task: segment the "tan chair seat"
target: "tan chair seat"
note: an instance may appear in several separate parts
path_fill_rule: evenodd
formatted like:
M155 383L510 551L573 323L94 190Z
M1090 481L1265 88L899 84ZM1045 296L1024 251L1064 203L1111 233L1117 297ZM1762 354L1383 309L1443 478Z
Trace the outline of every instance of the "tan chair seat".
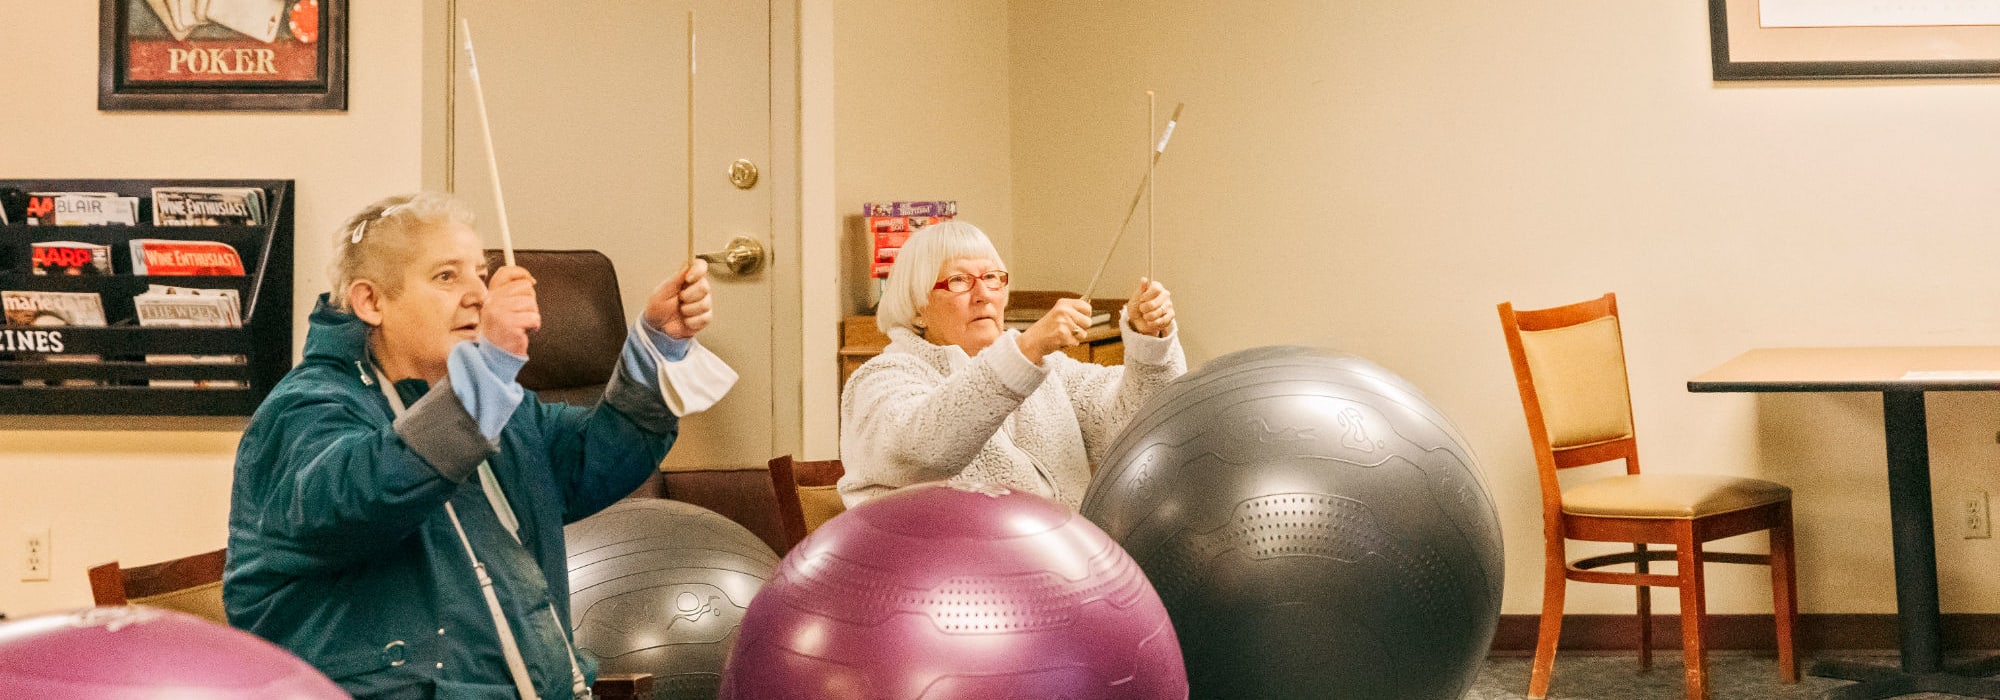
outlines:
M1562 511L1568 514L1644 518L1693 518L1740 510L1790 500L1791 488L1780 484L1757 479L1709 474L1640 474L1611 477L1582 484L1562 492Z
M222 582L216 581L181 590L150 596L130 598L128 602L132 604L141 604L170 609L193 614L215 622L228 624L222 594Z
M844 502L837 491L837 486L798 486L798 498L801 503L807 533L816 530L819 526L845 510Z

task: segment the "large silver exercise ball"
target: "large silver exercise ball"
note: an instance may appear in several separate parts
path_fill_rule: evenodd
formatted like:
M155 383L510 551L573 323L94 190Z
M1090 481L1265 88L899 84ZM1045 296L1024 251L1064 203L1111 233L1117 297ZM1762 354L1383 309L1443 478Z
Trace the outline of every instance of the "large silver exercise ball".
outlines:
M1462 698L1491 644L1500 608L1503 571L1501 534L1493 502L1459 433L1413 385L1368 360L1336 352L1296 347L1266 347L1223 356L1168 385L1135 415L1104 457L1080 509L1124 547L1151 579L1176 626L1194 698Z
M658 700L708 700L716 697L725 665L750 602L774 572L779 559L763 541L741 526L714 512L682 502L659 499L629 499L565 528L571 596L571 616L577 648L598 660L600 673L652 673Z

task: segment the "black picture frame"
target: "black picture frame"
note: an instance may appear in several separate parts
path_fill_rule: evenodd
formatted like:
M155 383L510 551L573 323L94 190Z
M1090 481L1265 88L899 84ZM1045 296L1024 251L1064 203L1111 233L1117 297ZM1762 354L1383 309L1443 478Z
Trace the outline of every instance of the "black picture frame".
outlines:
M2000 76L2000 52L1992 56L1954 56L1955 44L1948 39L1952 34L1965 31L1966 27L1921 27L1865 28L1831 27L1769 29L1738 27L1739 34L1744 31L1779 32L1814 32L1818 53L1774 60L1740 60L1731 53L1730 9L1737 8L1740 21L1744 9L1755 10L1759 0L1708 0L1713 76L1714 81L1844 79L1977 78ZM1890 36L1921 39L1935 37L1939 41L1895 42L1923 44L1922 48L1893 48L1882 38ZM1878 58L1843 60L1839 55L1844 49L1876 55L1901 52L1901 56L1890 59Z
M194 27L184 36L175 36L154 8L174 0L100 0L100 63L98 108L102 110L345 111L348 69L346 53L347 0L284 0L273 39L261 41L212 22ZM294 36L288 17L296 10L303 19L317 18L308 42ZM166 77L185 67L189 77ZM259 79L259 73L279 73L279 77Z

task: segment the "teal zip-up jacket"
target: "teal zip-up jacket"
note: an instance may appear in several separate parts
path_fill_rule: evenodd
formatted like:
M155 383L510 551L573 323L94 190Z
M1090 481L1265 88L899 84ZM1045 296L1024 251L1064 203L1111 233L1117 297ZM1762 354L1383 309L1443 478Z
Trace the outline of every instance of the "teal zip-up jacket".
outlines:
M239 446L233 487L224 598L231 625L259 634L297 654L359 698L516 698L496 630L468 557L443 507L449 500L495 585L541 698L569 698L572 677L566 644L569 596L562 525L593 514L636 489L655 470L677 434L677 420L652 387L621 362L597 408L540 404L531 394L514 409L496 443L488 442L447 379L432 387L413 379L396 383L408 410L397 419L377 385L367 348L368 325L327 305L324 295L311 318L303 361L281 380L255 413ZM519 521L519 544L505 530L476 476L480 462L488 461ZM583 657L586 674L594 677L594 663Z

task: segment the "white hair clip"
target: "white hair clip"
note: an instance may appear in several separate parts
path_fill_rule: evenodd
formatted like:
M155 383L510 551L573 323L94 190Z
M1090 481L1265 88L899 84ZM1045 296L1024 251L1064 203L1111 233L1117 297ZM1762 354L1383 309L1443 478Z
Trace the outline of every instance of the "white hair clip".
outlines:
M370 222L386 219L399 213L403 210L412 206L416 202L412 200L388 207L374 216L357 223L351 230L349 238L351 244L359 244L365 235L367 227Z

